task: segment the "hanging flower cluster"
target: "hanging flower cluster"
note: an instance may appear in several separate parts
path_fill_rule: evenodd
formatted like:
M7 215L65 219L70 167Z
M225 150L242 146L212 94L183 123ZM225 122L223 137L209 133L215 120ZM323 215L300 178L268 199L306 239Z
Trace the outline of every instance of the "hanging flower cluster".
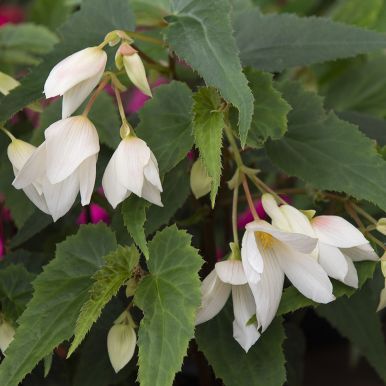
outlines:
M13 184L15 188L22 189L32 202L42 211L52 216L55 221L67 213L80 193L82 206L89 204L94 190L97 160L100 147L97 129L87 116L97 96L111 79L121 113L122 125L120 131L122 140L109 162L104 174L102 184L107 199L114 208L132 193L162 207L161 195L162 189L157 160L147 144L136 136L133 129L127 121L122 106L119 90L122 86L113 74L105 73L107 55L103 48L108 44L115 45L121 42L116 55L116 64L119 69L124 67L130 80L146 95L151 96L144 66L136 50L130 45L132 41L123 31L113 31L107 35L103 43L98 46L86 48L69 56L56 65L51 71L45 83L44 92L47 98L62 96L62 119L49 126L44 133L45 141L37 148L28 143L15 138L12 134L5 130L11 140L8 150L8 157L12 164L15 177ZM82 115L71 116L88 97L98 84L98 88L91 97Z

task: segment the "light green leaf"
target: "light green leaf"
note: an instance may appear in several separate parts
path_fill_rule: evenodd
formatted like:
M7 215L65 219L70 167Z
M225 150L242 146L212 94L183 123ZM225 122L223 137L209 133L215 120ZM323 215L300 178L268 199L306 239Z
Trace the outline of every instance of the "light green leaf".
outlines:
M210 321L197 327L196 334L196 340L198 344L199 350L203 352L214 371L216 376L222 380L226 386L279 386L283 385L286 379L285 364L285 360L282 347L285 337L284 331L281 318L275 319L268 329L248 352L243 351L241 347L233 337L232 325L233 319L232 307L229 304L220 314Z
M122 205L121 209L124 223L129 233L146 258L149 259L149 252L146 239L144 227L146 220L146 210L149 205L147 201L142 198L133 195L126 199Z
M104 264L103 257L118 247L114 235L104 223L93 225L81 226L77 234L69 237L57 246L55 257L33 283L34 294L26 309L18 321L19 327L16 331L15 339L8 348L6 357L0 365L0 385L17 386L32 369L41 360L63 341L68 339L72 336L80 310L87 298L92 282L91 276Z
M112 252L105 257L105 265L92 276L93 284L89 291L89 298L83 305L76 323L74 334L74 339L69 350L67 357L69 357L81 343L93 325L99 318L104 307L118 292L121 286L125 284L132 276L134 267L138 264L139 258L139 254L137 250L134 246L130 247L126 247L118 246L118 249Z
M239 132L242 145L244 146L250 126L253 112L253 97L243 73L233 35L230 20L231 7L227 0L214 0L210 1L202 0L173 0L172 5L174 14L166 18L169 23L165 36L171 49L180 57L188 62L204 79L207 85L215 87L219 90L221 96L235 106L239 112Z
M373 142L358 130L356 126L337 118L333 112L328 113L324 112L321 99L314 94L303 90L299 84L288 82L279 87L283 94L284 98L289 102L293 109L288 116L289 121L287 134L280 140L267 142L266 146L267 152L272 161L290 175L299 177L319 189L344 192L358 199L365 199L377 205L382 209L386 210L386 163L377 152Z
M45 27L36 25L31 23L24 23L19 25L9 24L3 26L0 30L0 49L1 53L0 63L15 64L37 64L39 61L39 56L48 53L58 41L58 37Z
M134 30L134 19L128 0L87 0L82 3L81 10L73 15L68 20L59 30L59 34L62 42L56 46L54 50L46 56L41 64L33 69L29 75L22 79L22 84L9 95L0 99L0 122L4 121L25 106L34 101L42 97L43 85L50 71L59 61L73 53L88 46L93 46L99 44L104 38L107 33L115 29Z
M247 143L250 146L260 148L268 138L275 140L281 138L285 133L287 129L287 115L291 108L287 102L282 97L279 91L274 88L271 74L265 73L250 68L246 70L246 75L255 100L254 103L254 113L250 130L248 134Z
M349 339L356 348L362 353L384 381L386 381L386 349L382 327L379 316L376 312L378 301L378 297L384 281L383 279L375 281L369 282L359 291L349 298L343 297L332 303L327 305L322 305L317 308L317 313L328 320L342 335Z
M150 274L141 281L135 295L135 303L143 310L144 316L141 322L138 334L139 358L139 371L138 378L141 386L168 386L172 385L175 373L181 369L182 362L187 350L189 341L194 335L195 314L200 302L200 282L198 274L202 261L196 250L191 245L191 238L186 232L178 230L174 225L158 232L149 244L150 257L148 264Z
M0 299L2 314L3 312L8 320L16 321L18 317L22 314L28 301L29 301L32 295L32 287L31 283L35 276L35 275L27 271L23 265L19 264L12 264L0 270Z
M161 176L174 167L185 157L193 145L192 126L192 94L189 88L184 83L174 81L169 84L160 86L156 88L152 99L149 100L139 112L140 122L136 129L137 135L144 140L153 152L158 162Z
M275 72L296 66L301 66L324 62L341 58L352 57L362 53L366 53L386 47L386 36L378 33L332 21L326 18L318 17L301 17L291 14L273 14L263 15L257 10L247 10L237 16L234 25L236 39L243 65L251 66L261 70Z
M221 97L214 88L201 88L194 96L194 103L193 110L194 114L193 125L193 131L196 145L200 151L200 156L207 171L212 180L211 197L212 207L214 207L217 192L220 185L222 163L221 159L222 145L222 134L224 126L224 112L220 110L221 104Z

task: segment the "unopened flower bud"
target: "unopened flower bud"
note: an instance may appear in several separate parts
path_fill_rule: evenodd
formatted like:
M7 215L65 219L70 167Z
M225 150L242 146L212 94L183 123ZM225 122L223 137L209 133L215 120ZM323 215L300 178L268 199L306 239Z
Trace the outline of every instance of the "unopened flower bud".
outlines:
M376 230L384 235L386 235L386 218L382 218L380 219L379 219L376 225Z
M2 93L4 95L8 95L10 91L17 87L20 83L16 80L10 76L4 73L0 72L0 93Z
M135 293L136 287L137 289L138 284L137 280L135 278L131 278L126 284L126 289L125 293L128 298L133 296Z
M4 353L12 341L13 341L15 333L15 330L12 325L5 320L3 319L0 323L0 350L2 351L3 355Z
M195 161L192 167L190 177L190 183L193 194L195 197L197 199L204 196L210 192L211 188L212 178L208 176L208 174L201 160L199 159Z

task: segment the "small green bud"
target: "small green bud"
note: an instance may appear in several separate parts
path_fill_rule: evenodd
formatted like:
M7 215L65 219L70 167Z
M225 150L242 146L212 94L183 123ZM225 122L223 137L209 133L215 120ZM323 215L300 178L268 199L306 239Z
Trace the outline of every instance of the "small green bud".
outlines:
M211 188L212 178L208 176L208 174L200 158L199 160L195 161L192 167L190 177L190 183L192 192L196 199L204 196L210 192Z
M15 330L11 324L1 317L0 326L0 350L2 351L3 355L10 343L14 340Z
M386 218L380 218L377 223L376 226L377 231L383 234L384 235L386 235Z

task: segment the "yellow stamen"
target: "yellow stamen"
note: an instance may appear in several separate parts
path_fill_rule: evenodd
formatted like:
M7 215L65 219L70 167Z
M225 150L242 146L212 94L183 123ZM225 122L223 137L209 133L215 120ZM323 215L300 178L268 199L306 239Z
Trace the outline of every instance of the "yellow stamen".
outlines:
M273 243L274 239L270 234L263 232L255 232L255 237L259 239L262 245L263 249L266 249L271 247Z

